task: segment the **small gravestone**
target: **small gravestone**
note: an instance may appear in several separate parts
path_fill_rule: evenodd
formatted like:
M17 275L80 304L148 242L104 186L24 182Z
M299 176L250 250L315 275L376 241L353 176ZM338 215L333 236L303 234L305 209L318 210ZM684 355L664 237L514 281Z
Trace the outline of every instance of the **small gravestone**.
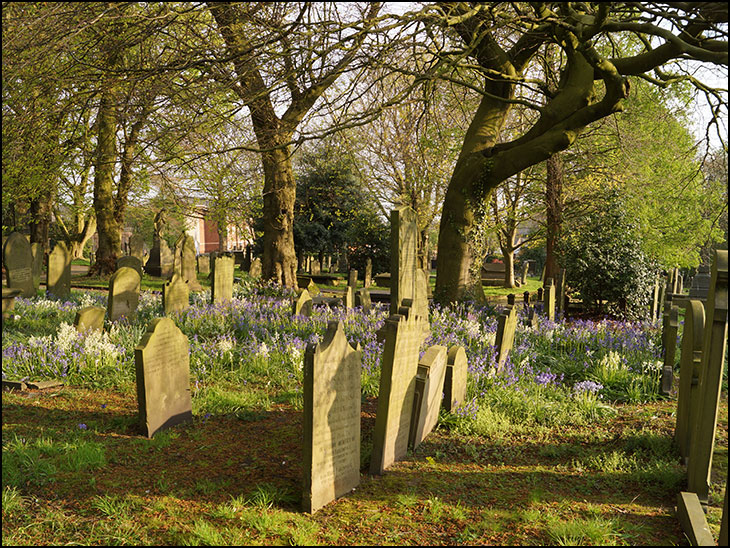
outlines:
M88 306L77 311L73 324L77 331L81 332L89 330L102 330L103 328L104 317L107 311L102 307L92 306Z
M529 261L525 261L523 265L523 268L521 276L521 280L520 280L523 285L527 283L528 270L529 270L530 263Z
M58 242L48 257L47 278L47 292L58 298L65 298L69 296L70 292L71 270L71 254L64 242Z
M392 314L385 323L385 336L380 383L370 467L370 474L380 475L394 462L404 457L407 453L410 428L410 423L415 391L415 378L417 373L419 357L419 348L424 336L423 319L413 314L408 306L404 306L399 309L399 314Z
M460 346L453 346L448 350L443 395L443 403L442 407L448 412L452 412L460 405L464 403L466 397L467 379L467 358L464 348Z
M706 318L703 341L699 394L700 406L692 428L688 472L688 491L696 493L701 502L707 502L708 496L720 397L728 333L728 250L714 250L711 279L706 305Z
M261 258L256 257L252 259L251 264L249 271L250 276L256 279L261 278L262 272Z
M358 275L358 271L354 269L349 270L348 279L348 286L353 288L354 289L358 288L357 287Z
M32 260L32 272L33 284L36 291L39 288L42 275L45 251L42 244L38 242L30 243Z
M310 275L321 275L321 266L319 260L313 258L310 264Z
M517 322L517 307L509 307L507 311L499 316L497 331L495 342L497 349L497 371L501 371L505 363L513 345Z
M349 492L359 484L360 476L361 372L362 353L347 342L342 322L332 321L329 325L322 344L308 344L304 359L303 397L304 401L304 472L303 511L313 513L331 501Z
M174 272L171 278L162 286L162 303L165 316L175 312L181 312L189 307L189 283L181 277L177 272Z
M715 546L716 544L708 525L704 510L697 495L691 492L679 492L676 513L681 526L691 546ZM720 543L720 546L727 545Z
M523 303L525 306L525 307L529 305L530 301L530 293L529 291L525 291L523 294Z
M141 264L143 262L144 254L144 246L145 244L144 239L141 235L135 234L131 234L129 241L129 255L133 256L140 260Z
M308 282L306 290L307 289L309 293L312 297L319 295L321 292L317 285L315 284L313 280L310 279L309 284Z
M122 267L114 272L109 281L109 286L107 310L107 314L110 321L115 321L123 316L131 319L136 315L136 311L139 301L139 297L141 280L137 271L130 267Z
M141 279L143 271L143 265L141 260L135 256L131 255L127 255L119 258L116 262L116 269L123 267L128 267L133 268L137 271Z
M660 386L660 394L665 395L669 395L673 385L674 369L676 352L679 310L677 306L672 306L671 301L667 300L665 306L663 317L662 343L664 356Z
M507 304L511 306L512 306L515 304L515 300L516 298L515 294L508 294L507 297Z
M549 321L555 321L555 307L556 289L553 283L553 278L547 278L544 288L543 299L544 306L543 307L543 311Z
M202 254L197 256L197 263L198 273L206 275L210 274L211 269L210 266L210 256L207 254Z
M364 287L356 291L355 298L355 306L360 306L366 313L370 311L372 307L372 303L370 293L367 288Z
M135 347L135 360L138 407L143 434L150 438L157 432L181 423L192 421L191 395L189 373L189 343L187 338L170 318L157 318L152 320L139 345Z
M435 345L429 347L419 362L417 371L409 437L409 444L414 450L422 443L438 422L438 416L443 396L443 390L447 361L447 347Z
M312 315L313 303L312 299L307 289L302 289L299 293L297 298L292 300L292 314L295 316L301 315L309 317Z
M372 259L367 257L364 278L364 287L369 288L372 284Z
M544 297L544 288L540 287L539 287L537 291L537 295L536 299L538 302L542 302Z
M7 277L7 284L9 288L16 288L21 290L20 296L28 298L34 297L36 293L33 281L33 260L30 245L27 238L23 234L16 232L12 232L8 237L3 247L3 262L5 266Z
M703 335L705 320L705 312L703 304L698 300L687 300L681 346L679 387L677 401L677 418L674 438L681 457L686 460L689 455L690 441L690 425L694 424L699 405L700 369L702 354Z
M234 257L230 254L218 254L213 261L211 291L211 303L231 301L233 295L233 277L235 262Z
M390 281L391 303L391 311L398 311L404 299L416 300L416 280L418 231L416 213L411 207L402 207L391 211L391 236L390 240L391 260Z

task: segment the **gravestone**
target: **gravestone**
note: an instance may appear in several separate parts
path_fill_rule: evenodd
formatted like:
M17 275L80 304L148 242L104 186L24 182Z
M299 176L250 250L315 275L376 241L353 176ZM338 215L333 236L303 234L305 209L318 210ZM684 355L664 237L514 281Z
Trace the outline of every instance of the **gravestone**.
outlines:
M310 275L320 275L321 273L321 267L320 263L318 259L312 259L310 266Z
M134 318L139 301L139 297L141 280L137 271L129 267L121 267L113 273L109 281L109 285L107 311L107 315L110 321L115 321L123 316L131 320Z
M677 402L677 418L674 438L682 459L687 459L689 455L690 441L690 426L696 422L696 414L699 408L700 367L701 363L704 326L705 322L705 312L703 304L698 300L690 300L685 303L686 309L684 323L684 330L681 344L679 388Z
M144 266L144 270L151 276L162 277L170 277L173 267L173 255L164 239L159 239L153 246L151 250L147 261Z
M517 308L513 306L507 309L504 313L499 316L495 342L497 349L497 372L501 371L505 363L513 345L517 322Z
M710 271L709 267L705 265L701 265L698 269L697 273L693 278L689 293L689 299L707 299L711 281Z
M355 298L355 306L360 306L366 313L370 311L372 307L372 303L370 293L367 288L364 287L356 291Z
M192 422L191 394L189 372L189 343L187 338L170 318L154 318L150 324L139 345L135 347L135 360L138 406L142 431L149 439L157 432L181 423Z
M217 254L213 261L211 291L211 303L231 301L233 295L233 277L235 262L235 258L229 253L224 254Z
M443 393L443 408L448 412L452 412L460 405L464 403L466 397L467 379L467 358L464 348L460 346L452 346L448 351Z
M315 284L313 280L310 279L310 280L307 286L307 289L309 293L312 297L319 295L321 292L317 285Z
M295 316L301 315L311 317L312 313L313 303L312 299L307 289L302 289L299 293L297 298L292 300L292 314Z
M414 313L425 320L424 327L428 329L429 312L428 301L429 285L427 272L422 269L416 269L414 274L415 284L413 302Z
M36 296L36 293L33 281L33 260L30 245L27 238L22 234L18 232L13 232L8 237L3 247L3 262L6 268L7 282L8 287L12 289L16 288L21 290L20 296L27 298Z
M556 288L556 297L557 311L565 313L565 301L567 281L566 280L566 269L561 269L559 273L558 280L558 284Z
M48 292L57 298L67 298L70 294L71 270L71 253L64 242L58 242L52 251L48 256L47 277L46 287Z
M538 302L542 302L544 298L544 288L540 287L539 287L537 291L537 295L536 299Z
M526 308L529 305L530 301L530 293L529 291L525 291L523 294L523 303Z
M354 289L358 288L357 287L358 275L358 271L354 269L349 270L348 279L348 286L353 288Z
M512 293L507 295L507 304L511 306L514 305L515 305L516 295Z
M144 246L145 244L144 239L141 235L135 234L131 234L129 241L129 255L138 258L142 264L144 257Z
M341 321L330 321L322 344L309 344L305 352L303 388L304 410L304 472L303 511L313 513L331 501L349 492L359 484L360 474L361 372L362 353L348 344Z
M525 261L523 265L523 268L521 276L521 280L520 280L523 285L527 283L527 278L530 265L530 261Z
M415 378L417 373L419 357L419 348L424 337L423 320L412 313L407 302L396 314L392 314L385 322L385 341L381 363L382 367L370 465L370 474L380 475L394 462L404 457L407 453L410 429L410 423L415 391Z
M130 255L126 255L121 257L117 259L116 264L116 269L123 267L128 267L133 268L137 271L141 278L142 277L143 267L141 260L135 256Z
M416 213L411 207L402 207L391 211L391 235L390 240L391 260L390 281L391 303L391 311L398 311L404 299L414 300L416 296L417 243L418 239L418 231Z
M88 330L102 330L103 328L104 317L106 313L106 309L102 307L92 306L88 306L77 311L73 324L77 331L82 332Z
M366 263L364 279L364 287L369 288L372 284L372 259L367 257Z
M196 270L196 252L194 239L188 234L183 232L176 242L173 264L173 271L178 272L183 280L186 280L191 291L201 291L202 287L197 279Z
M543 312L546 316L548 320L554 322L555 320L555 305L556 289L553 283L553 278L547 278L544 289L544 295L543 299L544 305Z
M251 264L249 271L250 276L256 279L260 278L262 274L262 267L260 258L257 257L252 259Z
M409 437L409 444L414 450L422 443L438 422L438 416L443 398L443 390L447 361L447 347L435 345L428 348L419 361L416 379Z
M36 291L40 287L40 283L43 269L45 252L42 244L38 242L30 243L32 260L32 272L33 284Z
M660 389L660 394L665 395L669 395L673 385L674 370L677 341L678 321L679 311L678 306L672 306L671 301L667 300L664 305L662 339L662 343L664 355L664 360L662 370Z
M198 273L205 275L209 275L211 270L210 266L211 262L210 256L207 254L201 254L197 256L197 263Z
M655 279L654 285L652 291L650 302L650 318L652 322L656 321L658 319L660 308L659 308L661 303L659 299L660 295L660 281L658 275Z
M354 288L351 286L347 286L343 298L343 304L346 310L352 309L355 305L355 301Z
M189 307L189 295L190 291L188 281L183 279L179 273L173 272L171 278L162 286L162 303L165 316L175 312L181 312Z
M688 472L688 491L696 493L701 502L707 502L711 472L723 368L727 343L728 327L728 250L714 250L711 279L706 305L706 318L703 341L699 394L700 405L692 428Z

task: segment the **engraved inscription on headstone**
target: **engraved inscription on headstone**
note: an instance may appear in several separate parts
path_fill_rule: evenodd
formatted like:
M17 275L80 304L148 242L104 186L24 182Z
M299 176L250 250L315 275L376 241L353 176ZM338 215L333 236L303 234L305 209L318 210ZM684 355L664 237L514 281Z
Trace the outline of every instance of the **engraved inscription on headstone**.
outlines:
M104 318L106 311L103 307L89 306L81 309L76 313L73 326L80 332L88 330L102 330Z
M47 280L47 291L57 298L64 298L70 295L71 269L71 254L64 242L58 242L48 257Z
M27 298L33 297L37 294L33 283L32 266L33 263L32 258L31 248L27 238L23 234L16 232L12 232L8 237L3 247L3 262L6 268L7 280L7 284L9 288L16 288L21 290L21 296Z

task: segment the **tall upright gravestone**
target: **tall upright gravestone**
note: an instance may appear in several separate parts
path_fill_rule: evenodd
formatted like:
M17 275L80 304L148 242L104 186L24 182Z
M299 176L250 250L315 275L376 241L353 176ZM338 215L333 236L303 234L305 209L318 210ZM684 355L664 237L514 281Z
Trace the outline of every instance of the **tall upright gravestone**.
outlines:
M23 234L16 232L12 232L8 237L3 247L3 261L6 269L7 277L7 284L9 288L16 288L21 290L21 296L27 298L34 297L36 293L33 281L33 276L32 267L33 263L30 244L27 239Z
M36 291L39 289L44 262L45 251L43 246L44 245L38 242L30 243L32 260L32 272L33 284Z
M699 407L692 432L688 472L688 491L696 493L701 502L706 502L708 497L711 467L713 455L719 402L722 380L722 374L727 343L728 325L728 250L715 250L710 285L706 305L706 319L701 363Z
M545 282L544 289L544 296L543 298L544 306L543 310L545 315L549 321L555 321L555 297L556 289L552 278L547 278Z
M359 484L360 453L361 367L362 353L347 342L342 323L338 321L330 321L322 344L309 344L305 352L303 385L304 405L304 471L303 510L312 513L334 499L347 493Z
M181 277L177 272L174 272L170 279L162 286L162 302L165 315L168 315L174 312L181 312L189 307L189 283Z
M144 238L138 234L131 234L129 241L129 255L135 257L141 261L139 262L143 262L144 254Z
M230 254L217 254L213 260L211 292L211 303L231 301L233 294L233 287L234 257Z
M370 474L381 475L392 463L406 455L408 447L411 420L419 358L419 348L424 336L423 319L413 314L409 306L411 302L406 299L398 314L392 314L385 323L385 339L376 419L373 436L373 447L371 457Z
M419 361L416 379L414 399L409 437L409 445L414 449L420 445L437 424L443 396L443 389L447 365L447 347L435 345L428 348L424 355Z
M390 243L391 255L391 276L390 280L391 304L390 311L398 311L404 299L414 300L416 296L416 281L415 274L417 267L417 250L418 232L416 214L411 207L402 207L391 211L391 239Z
M157 318L152 320L144 336L135 350L135 361L138 404L140 423L143 432L149 439L157 432L181 423L192 421L192 414L189 369L189 343L187 338L170 318Z
M70 292L71 270L71 253L64 242L58 242L48 257L47 278L47 291L51 294L58 298L65 298L69 296Z
M107 309L107 313L109 321L115 321L123 316L132 319L135 315L139 300L141 280L137 271L130 267L121 267L113 273L109 281L109 285Z
M660 393L663 395L669 395L673 385L673 374L675 362L677 341L677 336L679 321L679 308L675 305L673 306L671 300L666 300L664 304L662 338L662 345L664 353L664 359L661 378Z
M150 252L149 257L145 265L145 270L149 275L159 277L167 277L171 275L173 266L173 255L162 235L165 224L164 208L158 212L154 220L154 225L153 246Z
M188 234L183 232L176 242L173 263L173 271L179 273L181 278L188 282L191 291L199 291L203 289L197 279L196 270L196 253L194 239Z
M499 316L498 320L498 324L495 342L497 347L497 371L501 371L508 357L513 345L517 322L517 306L511 306L507 311Z
M251 265L249 271L249 275L254 278L260 278L262 274L262 267L260 258L257 257L252 259Z

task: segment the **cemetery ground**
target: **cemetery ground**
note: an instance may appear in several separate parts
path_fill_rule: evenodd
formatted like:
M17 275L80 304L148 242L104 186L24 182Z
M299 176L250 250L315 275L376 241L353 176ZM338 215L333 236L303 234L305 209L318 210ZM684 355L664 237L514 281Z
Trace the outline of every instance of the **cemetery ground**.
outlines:
M79 544L214 545L234 544L413 545L678 545L687 544L674 510L686 473L672 440L676 417L676 394L659 398L660 330L657 324L582 320L571 324L541 320L536 328L519 327L510 359L501 374L493 374L496 313L491 307L432 308L429 344L463 344L470 362L467 401L455 414L441 413L439 426L420 446L379 476L368 475L382 348L375 335L388 314L379 306L369 313L316 307L311 318L292 317L288 296L241 276L230 303L210 305L209 290L191 295L191 308L172 317L189 338L194 421L146 438L140 434L134 378L134 350L151 319L162 315L159 293L143 290L135 320L105 323L105 334L77 334L70 325L79 307L106 303L104 291L75 289L65 301L17 298L13 318L3 322L3 378L62 379L64 387L3 393L3 545ZM302 513L302 355L307 342L319 341L329 320L342 319L348 339L363 349L361 485L312 515ZM726 362L707 519L717 538L727 473L728 415Z

